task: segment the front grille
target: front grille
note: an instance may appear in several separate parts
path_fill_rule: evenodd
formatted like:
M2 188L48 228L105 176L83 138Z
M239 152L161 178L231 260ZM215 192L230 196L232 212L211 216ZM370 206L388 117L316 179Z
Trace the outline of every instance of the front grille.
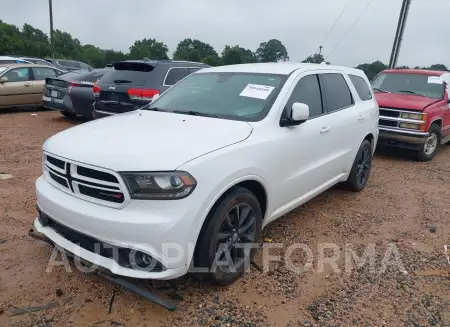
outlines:
M79 175L91 178L114 183L118 183L117 179L114 175L100 171L85 167L78 166L77 168L77 172Z
M397 121L393 121L381 119L379 121L379 125L382 126L397 127L398 122Z
M120 207L126 200L125 184L121 183L117 174L101 170L64 160L48 154L45 154L44 174L46 174L50 183L66 192L83 199L93 202L115 207Z
M380 108L380 116L393 117L398 118L400 115L400 111L391 109L388 109Z
M65 169L65 162L56 158L48 156L47 157L47 161L53 165L61 169Z
M86 250L97 254L103 257L114 260L121 266L134 269L156 272L160 272L166 269L159 261L147 255L151 262L149 265L142 264L140 259L143 253L139 251L134 251L128 248L118 247L108 243L101 241L77 231L59 223L40 211L40 216L45 215L46 225L66 239Z
M99 199L101 200L114 202L117 203L123 203L124 201L124 197L123 193L119 192L107 191L106 190L89 187L82 185L78 185L79 190L81 194Z

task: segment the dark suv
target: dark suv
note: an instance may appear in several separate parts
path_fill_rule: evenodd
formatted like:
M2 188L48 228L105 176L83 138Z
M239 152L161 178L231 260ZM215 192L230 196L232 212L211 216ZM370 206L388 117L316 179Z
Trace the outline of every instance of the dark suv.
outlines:
M97 118L113 114L121 113L135 110L151 102L154 95L160 94L179 81L188 75L198 70L209 66L205 64L192 62L167 60L158 61L150 60L144 60L132 61L131 60L114 63L107 73L100 79L94 87L95 102L93 116Z

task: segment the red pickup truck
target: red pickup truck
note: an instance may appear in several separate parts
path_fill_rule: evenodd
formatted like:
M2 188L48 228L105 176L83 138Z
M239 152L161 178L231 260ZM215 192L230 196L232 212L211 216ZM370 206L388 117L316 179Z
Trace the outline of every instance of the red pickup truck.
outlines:
M397 69L393 70L386 70L379 74L372 82L372 87L374 91L380 108L379 127L379 144L415 150L419 161L427 161L432 160L438 151L439 145L450 141L450 105L448 83L447 77L448 73L440 71L419 70L411 69Z

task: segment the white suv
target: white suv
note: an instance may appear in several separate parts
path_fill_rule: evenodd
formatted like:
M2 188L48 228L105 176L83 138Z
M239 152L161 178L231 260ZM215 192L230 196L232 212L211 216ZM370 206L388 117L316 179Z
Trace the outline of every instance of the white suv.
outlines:
M36 182L37 202L40 215L35 221L35 228L67 251L115 274L137 278L172 279L199 268L216 283L229 284L241 276L252 257L263 227L336 184L344 181L352 191L361 191L368 181L373 153L377 143L379 109L367 79L362 71L350 68L320 65L289 63L235 65L203 69L185 78L148 105L139 110L83 124L64 131L48 139L43 146L43 175Z

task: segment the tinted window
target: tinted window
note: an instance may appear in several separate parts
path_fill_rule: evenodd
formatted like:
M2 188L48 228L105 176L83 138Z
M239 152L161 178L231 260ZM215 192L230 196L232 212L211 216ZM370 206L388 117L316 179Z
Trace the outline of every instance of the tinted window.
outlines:
M92 69L92 67L84 63L80 62L79 64L81 68L81 69L85 69L87 70Z
M0 61L2 64L6 64L17 63L17 61L15 60L0 60Z
M7 72L4 76L7 77L9 82L17 82L28 81L30 80L29 73L29 69L25 67L21 68L16 68L11 70Z
M349 75L350 78L356 89L358 94L362 101L366 101L372 99L372 95L369 86L365 80L361 77L354 75Z
M324 89L327 110L328 112L340 109L351 106L353 103L353 99L349 88L345 79L342 74L336 73L329 74L322 74L321 77Z
M439 76L431 76L423 74L395 73L382 73L372 82L372 86L375 91L387 91L393 93L398 93L416 95L439 99L443 99L444 95L444 85Z
M49 77L53 77L57 76L57 74L55 70L51 68L49 68L33 67L32 69L35 81L36 80L45 80L45 78Z
M115 64L113 68L109 69L101 79L99 84L114 84L118 83L123 84L131 84L134 86L143 86L152 73L150 73L154 68L152 65L140 63L124 62L119 63Z
M58 60L57 63L59 65L69 67L69 65L68 61L64 60Z
M76 61L67 61L69 67L73 68L77 68L77 69L81 68L80 63Z
M199 70L203 68L197 67L193 68L193 67L189 68L188 69L188 73L190 74Z
M162 111L176 111L180 113L187 113L190 111L195 111L202 115L210 115L221 118L245 121L257 121L263 119L267 114L284 84L287 77L283 75L247 73L234 72L232 73L218 72L212 73L202 73L192 74L175 85L161 95L157 100L147 107L140 108L143 109L153 108L153 105Z
M82 81L95 83L104 73L102 69L99 71L84 72L78 71L70 72L60 76L60 79L63 79L69 81Z
M323 112L321 93L317 75L308 75L310 76L303 77L297 84L291 95L287 104L287 108L290 112L293 103L298 102L307 104L309 106L310 114L311 118L322 114Z
M165 79L163 84L166 85L173 85L175 84L189 74L188 69L179 67L181 68L173 67L175 68L170 68Z

